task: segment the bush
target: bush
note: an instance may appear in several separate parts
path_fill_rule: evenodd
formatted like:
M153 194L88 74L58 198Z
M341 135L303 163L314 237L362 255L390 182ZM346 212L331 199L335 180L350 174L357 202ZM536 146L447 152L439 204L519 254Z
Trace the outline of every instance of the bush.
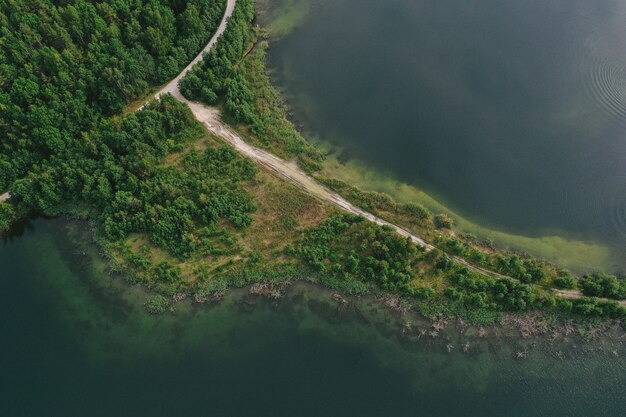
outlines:
M557 288L566 289L571 289L575 288L576 284L576 279L570 274L564 274L555 278L553 282L554 284Z
M4 202L0 202L0 233L8 229L16 217L16 213L14 207L9 203Z
M411 241L398 235L392 228L384 227L365 221L362 217L345 214L332 216L317 226L306 231L296 251L300 258L316 270L330 275L336 279L371 281L388 290L409 291L407 285L416 275L412 265L416 260L418 249Z
M626 296L626 285L625 281L614 276L601 273L593 273L595 274L583 276L581 283L582 292L588 296L603 297L615 299L624 299Z
M448 216L444 214L438 214L434 217L433 222L436 228L443 229L449 229L451 228L453 224L453 220Z
M165 313L169 309L170 305L169 301L164 296L160 295L156 295L149 298L144 304L145 308L150 314L157 315Z
M410 295L414 296L415 298L423 300L431 298L435 296L437 291L433 288L429 287L419 287L417 288L411 287L408 291Z
M419 204L409 203L402 206L402 211L407 215L419 222L421 222L430 218L431 214L428 209Z

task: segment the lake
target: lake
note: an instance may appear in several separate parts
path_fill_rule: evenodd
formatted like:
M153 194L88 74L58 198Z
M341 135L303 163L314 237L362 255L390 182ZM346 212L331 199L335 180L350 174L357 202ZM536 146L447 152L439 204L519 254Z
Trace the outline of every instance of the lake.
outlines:
M331 293L309 284L295 284L280 301L272 301L249 294L246 289L230 291L222 302L210 305L176 304L175 312L156 317L146 314L142 305L147 295L140 288L127 286L121 277L110 275L90 240L87 225L66 220L37 220L23 224L0 248L0 415L13 417L238 416L433 416L614 417L626 408L626 365L624 344L616 340L586 345L573 336L566 342L531 341L512 338L476 337L471 328L463 335L449 326L438 338L419 335L429 324L412 316L398 317L371 300L349 300L349 308L340 310ZM528 360L515 359L518 349L529 349ZM401 331L408 319L414 323L410 332ZM467 354L460 346L470 342Z
M626 270L626 68L626 1L612 0L475 0L311 0L308 15L301 25L271 45L269 62L278 85L283 89L294 116L306 131L341 150L340 158L361 161L419 187L465 217L489 227L530 236L555 234L604 244L613 251L618 269Z

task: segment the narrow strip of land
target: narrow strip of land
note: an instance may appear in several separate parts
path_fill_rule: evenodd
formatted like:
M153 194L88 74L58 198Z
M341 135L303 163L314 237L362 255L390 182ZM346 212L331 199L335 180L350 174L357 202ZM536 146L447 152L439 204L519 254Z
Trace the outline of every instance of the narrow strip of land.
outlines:
M202 60L204 55L211 50L225 30L229 19L235 8L236 0L227 0L225 14L216 32L209 42L196 58L174 79L155 94L155 99L168 93L189 106L195 117L206 126L209 131L221 137L232 146L241 154L269 170L279 177L295 185L304 192L314 197L332 204L347 212L361 216L379 225L391 227L402 236L408 238L417 245L429 251L436 248L432 245L403 227L393 224L370 213L351 203L341 196L327 188L298 167L296 163L283 160L268 152L250 145L221 120L219 108L211 108L199 103L189 101L181 94L178 84L191 69L196 64ZM464 259L457 256L451 256L455 261L478 273L492 277L505 278L506 276L475 265ZM576 299L584 296L578 291L556 291L559 295L565 298ZM619 303L626 307L626 299Z

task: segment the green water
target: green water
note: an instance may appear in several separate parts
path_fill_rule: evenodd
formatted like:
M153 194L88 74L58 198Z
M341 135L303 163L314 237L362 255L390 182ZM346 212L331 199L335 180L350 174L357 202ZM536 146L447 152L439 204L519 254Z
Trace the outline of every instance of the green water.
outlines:
M270 46L270 65L294 112L294 118L313 134L343 150L340 158L358 160L425 190L449 207L480 224L517 234L536 236L556 234L606 244L614 253L618 270L626 268L626 66L626 2L622 0L472 0L300 0L308 12L307 18L294 30Z
M620 416L626 408L626 366L624 345L616 340L598 344L582 344L575 337L554 344L501 338L476 338L474 328L462 335L450 327L437 338L418 335L429 325L413 316L397 317L368 300L350 300L350 307L342 312L329 293L308 284L295 284L280 301L269 301L242 290L231 291L220 304L196 306L183 303L176 306L175 313L157 317L148 316L141 307L145 296L141 289L126 286L121 278L106 275L104 264L88 241L85 225L58 220L36 220L0 246L0 415L13 417L132 416L458 416L571 416ZM529 349L529 359L515 360L515 351ZM414 327L403 336L401 330L404 321L411 321ZM470 343L469 353L462 353L461 344ZM552 356L561 350L563 360Z

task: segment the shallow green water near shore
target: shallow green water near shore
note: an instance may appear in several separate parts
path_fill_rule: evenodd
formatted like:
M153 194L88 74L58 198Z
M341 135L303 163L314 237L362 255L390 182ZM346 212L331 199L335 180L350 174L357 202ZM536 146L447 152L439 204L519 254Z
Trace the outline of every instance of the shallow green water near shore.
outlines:
M612 249L615 261L603 266L610 270L626 270L626 78L626 2L611 0L517 1L513 0L445 1L411 0L307 0L308 17L296 29L271 45L269 62L298 122L324 142L330 142L343 151L339 158L362 161L403 181L417 186L462 216L488 227L526 236L561 236L600 243Z
M576 340L551 344L540 340L535 348L530 341L489 337L479 339L471 327L463 335L450 327L435 338L419 335L430 326L415 316L400 317L367 300L351 300L348 309L340 309L330 293L308 284L295 284L280 301L270 301L243 290L231 291L220 304L196 306L184 303L176 304L175 313L157 317L146 315L141 304L146 297L141 289L128 287L120 278L106 275L105 266L87 239L84 226L61 220L36 220L0 247L0 393L0 416L82 416L297 416L525 416L616 416L626 408L626 363L623 342L585 345ZM528 360L515 360L516 351L529 349ZM401 332L406 321L414 323L410 331ZM466 342L470 344L467 354L461 348Z

